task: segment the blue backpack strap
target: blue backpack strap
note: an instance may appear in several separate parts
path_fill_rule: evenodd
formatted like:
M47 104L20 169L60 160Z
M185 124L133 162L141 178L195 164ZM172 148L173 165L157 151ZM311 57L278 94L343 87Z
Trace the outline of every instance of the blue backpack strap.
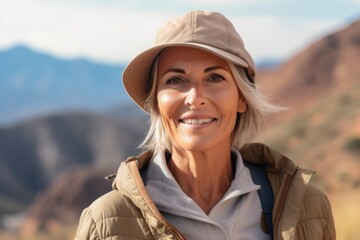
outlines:
M274 238L273 234L274 235L272 219L272 212L274 203L274 199L272 189L268 178L265 170L265 166L251 163L247 161L244 161L245 166L250 170L253 182L256 184L261 186L262 187L258 190L258 194L260 199L263 212L268 230L272 240Z

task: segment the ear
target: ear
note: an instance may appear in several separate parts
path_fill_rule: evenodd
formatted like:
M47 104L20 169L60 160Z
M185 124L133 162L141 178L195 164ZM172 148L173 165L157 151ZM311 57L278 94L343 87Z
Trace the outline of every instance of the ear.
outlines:
M244 98L241 96L240 96L239 100L238 107L237 111L241 113L245 112L247 108L247 103L246 103Z

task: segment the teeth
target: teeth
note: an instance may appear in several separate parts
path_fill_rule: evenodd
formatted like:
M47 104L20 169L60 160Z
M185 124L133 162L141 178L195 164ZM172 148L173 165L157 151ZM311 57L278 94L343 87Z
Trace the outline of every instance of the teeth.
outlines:
M182 120L184 123L189 124L201 124L208 123L214 120L211 118L207 118L205 119L186 119Z

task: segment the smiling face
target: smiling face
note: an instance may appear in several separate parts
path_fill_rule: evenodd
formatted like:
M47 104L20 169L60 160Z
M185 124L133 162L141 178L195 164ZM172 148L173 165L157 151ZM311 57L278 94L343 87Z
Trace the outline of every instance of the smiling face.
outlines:
M222 59L212 54L198 49L185 47L172 47L164 50L159 56L158 60L157 83L156 89L158 108L164 126L174 148L195 151L204 151L216 148L224 150L231 147L231 135L236 123L237 113L246 111L246 104L240 94L234 79L226 62Z

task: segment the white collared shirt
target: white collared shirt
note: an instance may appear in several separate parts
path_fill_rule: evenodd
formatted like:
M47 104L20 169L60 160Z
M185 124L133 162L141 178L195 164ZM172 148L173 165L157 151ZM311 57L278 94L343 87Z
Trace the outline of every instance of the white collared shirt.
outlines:
M236 167L235 176L229 189L223 197L213 208L208 215L189 197L184 193L167 167L166 159L164 153L156 155L150 162L148 168L143 176L146 187L149 194L164 217L184 235L188 239L212 239L216 240L223 239L236 240L240 239L253 240L267 240L271 237L262 231L260 223L262 211L260 200L257 191L261 187L253 183L249 170L244 166L242 158L238 151L234 150L232 152L236 157Z

